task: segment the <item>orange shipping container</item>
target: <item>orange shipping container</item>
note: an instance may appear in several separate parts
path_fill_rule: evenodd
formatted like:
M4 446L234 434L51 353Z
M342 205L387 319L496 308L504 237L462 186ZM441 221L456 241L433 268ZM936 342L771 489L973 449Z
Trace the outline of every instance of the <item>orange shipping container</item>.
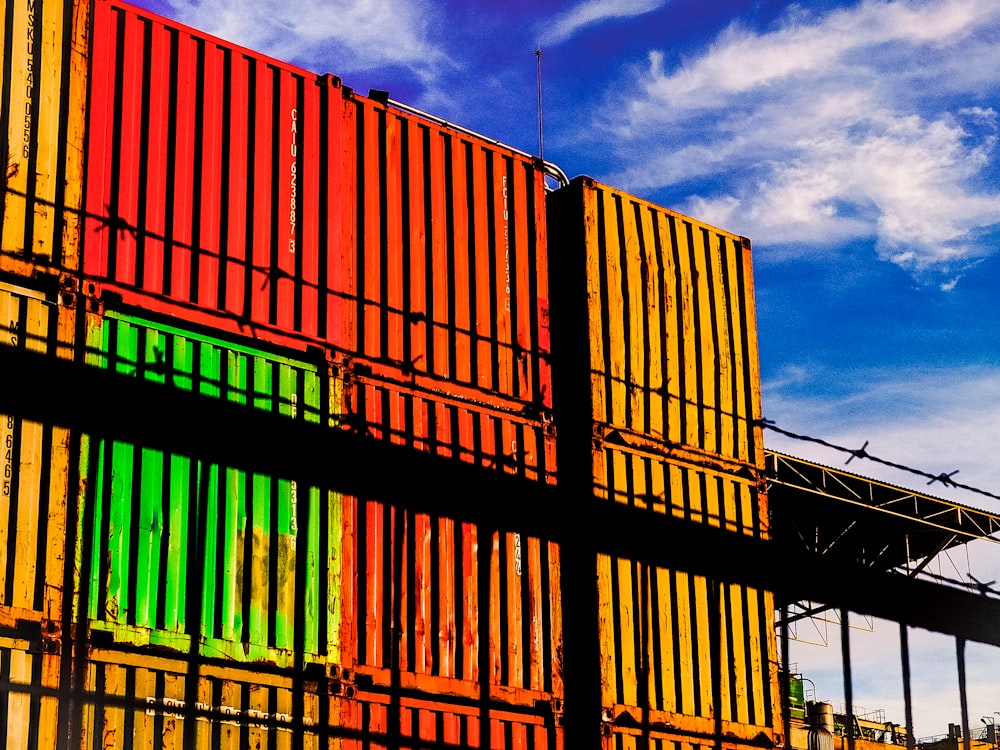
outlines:
M553 288L553 332L561 465L590 466L590 482L577 477L579 487L607 500L752 536L768 536L760 414L760 393L749 241L581 177L549 197L550 254L554 276L565 282ZM752 741L761 733L772 738L779 720L771 592L601 554L596 560L602 713L609 747L645 747L656 732L668 740L669 730Z
M131 304L181 317L189 321L295 346L320 345L334 350L347 375L358 374L357 429L391 440L554 482L554 450L548 415L551 407L543 165L529 155L394 103L382 95L360 96L331 76L317 76L113 0L95 1L88 122L84 275ZM431 402L467 405L451 411Z
M36 270L76 270L78 262L86 88L86 57L89 3L46 0L5 3L0 20L0 47L3 53L3 98L0 102L0 136L4 144L0 190L4 202L0 217L0 269L30 277Z
M70 435L67 429L26 419L16 414L0 415L0 627L24 620L43 622L46 633L57 637L62 618L67 529L67 505L70 459ZM47 292L0 281L0 321L3 325L0 345L66 359L72 355L75 309L57 305L53 298L57 291L53 283Z
M382 690L395 685L429 694L461 696L474 701L484 696L532 712L536 704L560 704L563 696L562 669L562 617L559 545L512 532L501 532L376 502L358 500L345 507L345 546L353 547L352 570L344 572L353 582L354 602L349 602L356 662L347 665Z
M593 463L595 491L613 501L675 514L757 535L766 516L755 491L763 470L760 394L750 244L742 238L581 177L549 197L550 252L554 277L566 280L555 291L560 309L554 313L554 339L559 347L560 393L570 404L589 404L587 411L565 409L563 415L577 424L591 423L578 434L594 439Z

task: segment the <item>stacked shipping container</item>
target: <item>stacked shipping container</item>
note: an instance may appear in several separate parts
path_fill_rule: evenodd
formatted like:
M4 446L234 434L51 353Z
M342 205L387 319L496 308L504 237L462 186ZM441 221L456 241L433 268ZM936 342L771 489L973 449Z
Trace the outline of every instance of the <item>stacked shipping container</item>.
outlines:
M12 499L2 506L14 532L5 536L4 664L0 685L5 725L54 721L76 737L113 737L125 746L141 747L168 720L188 718L192 739L218 735L219 715L242 726L233 743L268 732L375 738L414 731L429 737L532 737L536 747L558 746L553 706L562 691L559 661L561 622L558 545L357 497L299 480L221 463L212 456L163 449L96 430L79 433L10 416ZM136 313L57 303L38 290L7 284L3 289L4 310L29 311L15 322L24 335L6 344L78 357L81 364L294 420L337 427L344 384L327 362L290 357L288 352ZM234 687L233 699L199 697L186 715L190 692L211 674ZM256 675L264 672L284 688L258 706ZM55 747L36 738L24 746ZM321 710L316 691L330 698ZM75 709L59 698L74 697Z
M763 493L763 456L749 242L581 177L549 198L550 249L554 272L569 282L557 288L554 318L558 393L568 399L558 417L559 428L570 433L562 443L563 464L590 466L590 494L646 512L664 513L746 535L766 536L767 516ZM778 717L773 602L767 592L632 560L596 556L603 711L611 748L627 748L725 735L732 742L750 742L772 733Z
M65 602L63 581L67 550L67 516L65 499L69 492L71 455L69 431L59 426L40 423L13 413L0 415L2 478L0 488L0 574L3 584L0 593L0 736L6 737L8 749L56 746L62 665L61 636ZM0 320L3 324L2 344L50 357L67 357L72 355L74 308L56 305L50 293L0 282Z
M372 435L553 480L551 436L544 430L550 405L543 171L529 157L349 90L331 76L318 77L113 2L95 2L87 131L86 220L82 249L84 276L133 304L289 346L319 345L356 378L347 404L358 428Z
M748 248L741 240L586 181L546 196L542 164L524 154L395 104L379 93L361 97L331 76L316 76L111 0L68 3L38 0L5 7L2 126L8 145L0 260L3 344L148 383L151 394L184 391L256 413L371 437L547 484L556 485L551 347L561 351L565 466L591 466L587 494L748 534L764 535L757 384ZM599 618L608 742L699 741L726 733L737 745L773 730L770 603L767 593L604 555L594 560L600 611L573 608L557 539L412 510L404 503L338 492L335 457L317 456L331 470L328 484L259 468L109 432L100 423L77 431L12 415L2 417L5 455L0 531L0 723L11 747L243 747L259 742L275 747L562 747L563 623L567 616ZM558 278L571 280L558 341L549 338L549 242L566 259Z

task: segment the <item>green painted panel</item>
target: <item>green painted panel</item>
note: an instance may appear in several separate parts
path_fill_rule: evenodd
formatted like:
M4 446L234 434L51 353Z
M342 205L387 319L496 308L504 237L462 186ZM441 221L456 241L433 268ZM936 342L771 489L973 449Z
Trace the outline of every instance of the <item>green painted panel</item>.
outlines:
M788 697L790 717L799 720L805 720L806 716L804 693L804 683L800 675L788 674Z
M83 573L78 611L86 611L92 629L109 631L118 641L158 645L220 658L291 665L298 642L307 660L339 662L341 555L341 497L284 477L275 477L138 445L84 436L81 454L81 525L76 563ZM87 357L88 364L293 418L320 422L328 398L334 407L340 402L341 386L332 387L324 367L247 345L111 312L105 316L88 316Z
M103 316L87 316L87 360L89 364L144 378L153 382L168 383L179 389L227 399L240 404L252 403L256 408L317 423L321 421L325 376L315 364L261 349L247 343L227 340L132 316L110 312Z

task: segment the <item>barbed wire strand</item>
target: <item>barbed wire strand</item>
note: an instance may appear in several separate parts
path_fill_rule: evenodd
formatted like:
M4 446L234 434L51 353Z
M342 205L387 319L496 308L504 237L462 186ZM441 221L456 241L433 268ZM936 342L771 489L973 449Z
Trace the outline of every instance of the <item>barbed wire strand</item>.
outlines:
M763 418L760 422L762 427L793 439L815 443L850 455L845 464L849 464L854 458L866 459L879 464L928 479L927 486L939 482L944 486L963 490L1000 501L1000 495L957 482L952 478L958 473L957 469L948 473L935 474L878 457L871 454L866 450L870 442L866 440L860 448L852 449L832 443L824 439L795 433L780 428L773 421Z

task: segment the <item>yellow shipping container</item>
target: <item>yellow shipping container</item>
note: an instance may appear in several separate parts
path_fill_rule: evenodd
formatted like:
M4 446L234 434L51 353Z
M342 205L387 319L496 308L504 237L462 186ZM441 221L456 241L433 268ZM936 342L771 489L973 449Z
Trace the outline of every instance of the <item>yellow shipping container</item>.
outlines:
M37 632L30 634L21 633L13 637L0 636L0 737L4 738L3 747L7 750L55 750L59 742L57 718L60 707L60 653L50 653L43 647L43 643Z
M582 177L548 197L550 267L561 284L553 284L552 322L557 420L563 436L559 465L591 465L591 493L600 498L749 536L768 537L755 314L749 241ZM705 742L772 742L780 724L772 593L648 563L638 560L599 555L596 562L603 718L608 747L627 748L700 737Z
M553 342L566 353L561 359L563 391L587 400L594 441L594 491L618 502L667 511L666 497L676 495L681 484L689 497L684 506L675 506L672 512L716 525L760 534L764 508L747 508L746 490L727 483L752 487L763 473L763 448L755 314L749 241L582 177L549 197L550 254L554 277L561 279L558 311L553 303ZM587 373L590 381L584 389L579 373ZM672 472L669 467L686 467L688 474ZM727 479L716 486L719 475Z
M23 621L43 622L50 635L58 628L62 615L64 567L66 547L68 479L69 471L69 431L60 427L33 421L14 415L0 415L0 562L0 626ZM0 282L0 345L68 359L72 354L74 308L59 306L40 291Z
M4 205L0 230L0 269L28 276L43 268L78 269L78 244L82 190L82 172L85 123L87 26L89 3L48 0L18 0L5 4L0 45L3 51L3 88L6 95L0 103L0 116L5 144L2 189Z

